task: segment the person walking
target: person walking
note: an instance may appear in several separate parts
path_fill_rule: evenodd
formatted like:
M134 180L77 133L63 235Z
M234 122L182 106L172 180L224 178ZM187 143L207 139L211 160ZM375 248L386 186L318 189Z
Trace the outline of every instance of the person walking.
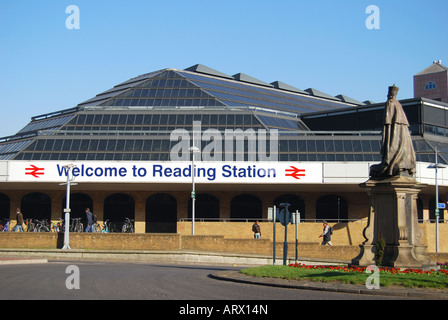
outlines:
M85 232L93 232L93 215L89 208L87 208L85 209L86 213L87 223L87 227L85 228Z
M20 232L24 232L23 227L23 215L20 210L20 208L17 208L16 211L16 218L17 222L13 230L14 232L18 230L19 228Z
M322 241L321 245L325 245L327 244L331 246L333 245L331 241L332 229L325 220L324 222L323 220L323 233L318 237L323 237L323 241Z
M260 239L261 237L261 228L259 224L258 225L258 221L257 221L253 224L252 229L253 233L254 231L254 238L256 239Z

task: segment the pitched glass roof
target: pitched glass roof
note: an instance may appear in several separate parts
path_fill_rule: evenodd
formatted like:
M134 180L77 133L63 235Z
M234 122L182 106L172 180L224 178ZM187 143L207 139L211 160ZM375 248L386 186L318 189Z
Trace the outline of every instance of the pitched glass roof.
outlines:
M258 106L300 114L319 111L330 110L347 107L352 105L337 102L332 100L320 99L314 97L268 87L259 86L244 82L207 76L183 71L176 72L189 79L195 84L214 96L227 105L232 106L247 105Z
M211 72L209 68L203 66L195 68L191 67L184 70L166 69L147 74L131 79L80 104L79 106L97 105L108 106L162 106L166 107L175 106L226 106L230 107L249 106L256 106L281 111L292 112L299 115L305 113L330 110L353 106L353 104L340 102L338 98L332 97L327 99L315 96L311 96L307 93L300 94L300 90L292 91L288 89L282 89L290 86L276 86L261 81L241 73L237 74L232 78L216 71ZM186 70L199 70L197 72ZM142 90L134 90L139 87ZM203 72L210 72L210 75Z
M360 105L342 101L347 99L317 97L315 92L308 93L292 87L278 81L269 84L240 73L232 77L206 67L198 65L185 70L165 69L139 76L119 84L76 107L32 118L31 122L15 135L0 139L0 160L122 160L149 161L169 160L171 149L176 142L170 140L170 132L178 128L192 130L193 121L201 121L203 131L212 128L221 131L239 129L279 129L279 161L379 161L381 135L377 133L310 131L299 116L310 113L335 111L342 108L344 112ZM423 139L415 139L414 144L418 161L433 162L434 145ZM441 162L448 162L448 144L439 142L437 146Z

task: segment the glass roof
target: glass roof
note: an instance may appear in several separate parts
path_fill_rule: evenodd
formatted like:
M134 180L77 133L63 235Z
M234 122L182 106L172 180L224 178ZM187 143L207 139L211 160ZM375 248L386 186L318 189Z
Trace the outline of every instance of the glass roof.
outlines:
M202 75L179 71L178 73L189 79L195 84L202 88L213 96L218 98L225 103L230 102L231 106L244 105L259 106L291 112L299 114L319 111L332 110L352 106L331 100L317 99L317 98L266 87L252 85L247 83L223 79L214 78Z
M259 85L233 79L216 77L194 72L168 69L164 69L134 78L100 94L80 104L79 106L97 105L106 106L145 106L154 107L197 106L211 107L222 106L236 107L243 106L253 106L294 113L298 115L311 112L332 110L352 106L354 105L329 99L322 99L305 94L301 94L268 86Z
M334 110L354 106L351 104L277 88L272 85L260 83L256 84L227 77L222 77L218 74L210 75L192 71L164 69L130 79L72 108L36 117L15 135L0 140L0 160L119 160L154 161L169 160L174 141L170 141L170 132L180 128L192 131L193 121L200 121L203 131L212 128L221 131L239 129L279 129L278 149L280 161L380 161L381 135L373 133L348 132L340 133L324 131L320 132L312 131L303 123L299 116L310 112ZM434 148L438 148L440 161L448 164L448 143L427 141L417 136L414 143L418 161L434 162Z

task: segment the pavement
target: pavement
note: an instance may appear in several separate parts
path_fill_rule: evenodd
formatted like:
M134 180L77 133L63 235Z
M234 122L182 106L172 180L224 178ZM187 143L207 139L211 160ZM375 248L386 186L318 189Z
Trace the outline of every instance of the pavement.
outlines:
M137 251L115 250L78 250L71 249L67 250L57 249L0 249L0 266L14 264L45 264L52 261L72 260L87 260L121 262L155 262L198 264L231 265L235 267L247 267L259 265L273 265L272 257L210 252L178 251ZM259 285L292 289L327 291L367 295L381 295L386 297L426 300L448 300L448 290L394 287L381 287L377 289L369 289L364 285L346 284L334 282L330 283L300 280L290 280L249 276L241 273L237 270L226 270L210 274L209 277L221 281L229 281L254 285ZM305 264L333 264L344 264L344 261L313 261L302 259L298 262ZM283 264L282 259L276 258L276 264ZM286 261L291 264L296 261Z

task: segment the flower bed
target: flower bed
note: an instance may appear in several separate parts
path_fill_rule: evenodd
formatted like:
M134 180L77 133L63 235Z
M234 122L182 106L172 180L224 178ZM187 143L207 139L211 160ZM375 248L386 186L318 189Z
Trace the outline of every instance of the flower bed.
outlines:
M384 272L392 274L410 274L433 275L444 275L448 276L448 263L436 263L440 266L439 270L430 269L432 270L425 271L421 269L411 268L402 269L398 268L380 267L377 269L381 272ZM366 267L360 267L338 266L310 265L307 265L299 263L295 263L293 264L289 264L290 267L299 268L309 270L318 269L332 271L351 272L366 273Z

